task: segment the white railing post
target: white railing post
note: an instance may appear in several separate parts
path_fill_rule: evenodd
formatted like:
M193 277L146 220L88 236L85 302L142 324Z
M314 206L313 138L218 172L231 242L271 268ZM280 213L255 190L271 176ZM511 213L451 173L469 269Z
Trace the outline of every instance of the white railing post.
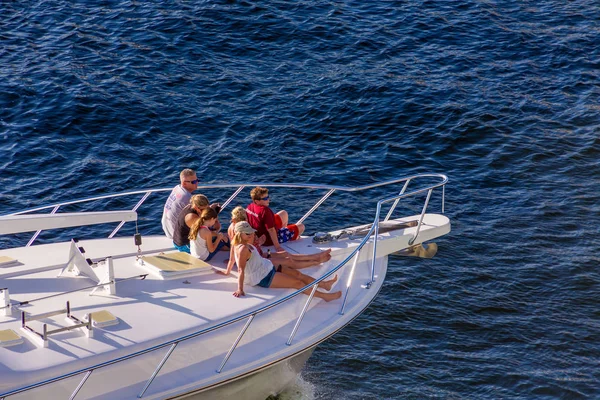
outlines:
M38 230L32 237L26 245L26 247L30 247L31 245L37 238L42 231L43 230ZM60 207L60 205L56 205L50 214L55 214Z
M88 371L82 380L76 388L70 397L69 400L74 400L76 396L86 382L89 377L93 371L93 369L92 369Z
M442 214L446 213L445 212L445 185L443 185L442 188Z
M422 210L417 227L417 229L415 235L412 239L409 240L408 244L411 245L414 243L420 231L420 230L425 213L428 206L428 205L432 192L433 189L429 189L428 192L425 203Z
M353 279L355 269L360 255L360 250L362 249L357 249L356 255L351 269L347 283L347 287L342 306L339 314L344 316L344 312L348 294L350 290Z
M137 211L137 210L149 196L152 192L146 192L144 196L140 200L132 210L133 211ZM121 221L119 224L108 237L109 238L113 238L114 236L120 229L125 223L127 221Z
M297 321L287 342L286 341L286 345L290 346L302 320L307 310L310 303L313 298L319 284L315 284L309 296Z
M376 217L374 223L374 230L373 249L373 253L371 265L371 277L370 281L363 286L368 289L370 288L372 284L375 280L375 266L377 247L378 238L379 230L379 222L381 206L381 200L377 204Z
M227 207L226 206L230 204L245 187L246 186L240 186L221 206L221 210L223 210Z
M230 357L242 338L246 331L250 325L256 314L252 314L248 320L240 333L230 349L226 355L220 366L216 371L217 373L221 373L222 370Z
M310 210L302 217L295 223L298 224L303 223L303 221L307 218L329 197L334 193L336 189L330 189Z
M137 397L140 398L142 397L148 388L162 368L176 347L179 342L174 342L171 346L169 350L156 368L152 375L149 379L140 393L139 393Z
M384 220L384 221L388 221L400 200L398 197L394 202L387 215ZM402 189L398 195L399 196L401 196L405 191L411 179L408 179L405 183Z

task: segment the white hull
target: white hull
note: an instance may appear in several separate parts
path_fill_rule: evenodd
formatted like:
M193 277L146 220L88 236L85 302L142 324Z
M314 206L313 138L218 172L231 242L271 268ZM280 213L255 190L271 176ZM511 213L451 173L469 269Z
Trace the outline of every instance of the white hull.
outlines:
M278 362L272 365L266 366L259 370L224 383L215 387L204 389L197 392L186 394L181 396L173 397L173 399L200 400L242 399L255 400L263 400L267 398L271 395L276 395L294 383L308 359L314 351L314 346L301 352L287 359Z

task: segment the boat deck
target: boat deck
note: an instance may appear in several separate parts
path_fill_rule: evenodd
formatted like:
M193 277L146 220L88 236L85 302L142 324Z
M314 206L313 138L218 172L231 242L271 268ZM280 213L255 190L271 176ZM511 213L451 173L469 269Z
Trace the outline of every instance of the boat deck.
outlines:
M91 289L79 290L96 284L86 276L74 276L68 272L57 278L69 258L70 242L1 250L0 255L18 260L18 264L0 268L0 288L9 288L11 302L31 302L18 307L33 316L64 308L69 300L72 315L84 321L86 314L106 310L118 318L118 324L94 329L90 339L79 330L61 332L49 336L47 348L36 346L21 329L20 312L0 318L0 330L11 329L24 338L23 344L0 348L0 392L86 368L167 342L243 315L291 294L295 290L245 287L246 296L239 298L232 296L237 287L237 275L224 276L213 272L164 280L151 273L136 261L137 249L131 237L111 239L83 240L77 244L85 249L85 256L95 261L112 255L116 281L116 294L111 295L101 289L90 295ZM286 353L299 351L310 343L316 344L344 326L372 300L384 279L379 279L375 292L366 295L359 285L370 279L370 254L365 253L355 272L347 307L347 318L333 323L332 318L339 315L342 300L326 303L315 298L296 338L297 349L284 345L306 301L306 296L298 296L286 303L270 310L279 316L259 315L228 363L233 377L243 368L252 369L252 359L259 365L261 357L284 358ZM178 357L188 358L183 364L193 366L214 358L214 367L206 371L204 377L195 372L193 379L204 378L204 385L216 377L215 371L243 325L243 320L226 329L209 332L210 340L204 341L200 350L179 351ZM301 271L316 278L321 277L346 258L363 238L350 238L317 245L307 238L282 245L290 253L309 254L332 248L332 259L326 263ZM387 239L406 241L414 234L415 227L381 233L378 248L377 274L384 276L387 266L385 255L400 249L397 243L386 247ZM124 390L130 394L137 393L164 353L162 349L145 367L138 362L140 377L130 374L125 382L115 382L121 398ZM426 214L419 238L419 243L449 232L449 222L446 217L435 214ZM142 252L145 257L173 251L170 240L159 236L143 237ZM181 360L174 358L172 368L165 368L160 374L177 376L184 388L186 371L176 364ZM345 290L350 276L351 262L338 272L339 279L332 290ZM69 325L64 314L43 319L50 330ZM210 261L212 265L224 269L230 252L222 252ZM147 394L164 396L159 380ZM43 321L33 321L28 324L41 333ZM248 352L248 342L261 349ZM332 325L334 330L324 333L323 326ZM82 397L94 397L90 392L81 391ZM61 293L65 294L44 299L33 300ZM72 386L81 379L75 377ZM143 280L138 276L148 274Z

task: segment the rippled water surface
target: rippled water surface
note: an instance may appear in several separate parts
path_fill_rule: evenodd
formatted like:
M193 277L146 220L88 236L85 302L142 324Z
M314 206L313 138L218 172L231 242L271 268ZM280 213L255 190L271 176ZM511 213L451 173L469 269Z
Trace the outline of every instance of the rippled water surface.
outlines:
M386 282L375 302L362 316L315 351L298 384L281 399L464 398L578 399L600 397L600 242L598 238L600 209L600 9L597 1L447 1L392 2L106 1L4 2L0 3L0 214L68 199L135 189L173 186L182 167L194 167L204 182L276 181L320 183L353 186L424 172L441 172L451 177L446 192L446 211L453 223L451 234L436 241L441 248L433 260L392 257ZM352 201L331 200L329 206L307 221L309 232L371 219L375 211ZM146 203L139 224L145 234L159 233L162 198L157 196ZM297 199L297 208L309 207L311 199ZM410 212L420 212L419 205L406 205ZM281 195L273 206L286 204ZM327 218L329 212L337 212L341 217Z

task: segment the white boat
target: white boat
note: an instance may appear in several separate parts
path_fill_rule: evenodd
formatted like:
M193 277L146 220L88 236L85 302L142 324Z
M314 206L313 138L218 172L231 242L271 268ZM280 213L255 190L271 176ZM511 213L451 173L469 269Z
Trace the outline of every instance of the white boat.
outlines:
M234 190L223 206L224 210L234 201L244 205L246 199L237 198L241 191L255 185L325 193L298 222L303 222L334 193L349 193L359 202L362 193L387 192L377 203L366 226L346 227L285 243L283 247L292 253L312 253L331 248L332 260L302 271L318 279L306 288L312 289L311 296L293 290L246 287L246 296L239 298L232 296L237 287L237 277L218 275L209 267L173 249L172 242L164 236L142 236L141 246L131 236L115 237L125 223L137 225L138 210L150 195L165 197L171 189L153 189L65 202L0 216L0 236L36 232L25 246L0 249L0 353L0 399L119 399L224 398L263 399L282 390L293 381L316 346L343 328L368 307L379 291L386 275L388 255L432 240L451 231L449 219L443 215L446 175L422 174L356 188L335 186L270 183L205 185L198 190L209 195L211 190ZM79 227L77 232L100 231L96 224L119 224L108 237L65 241L67 227ZM318 283L335 275L339 278L333 290L343 290L341 299L328 302L312 297ZM107 210L107 205L100 205L102 211L62 212L65 208L116 201L136 200L140 199L132 210ZM423 201L421 214L397 217L399 200ZM41 231L59 229L58 242L33 245ZM227 251L211 260L212 265L223 267ZM428 212L431 197L441 212ZM349 217L342 212L339 221Z

